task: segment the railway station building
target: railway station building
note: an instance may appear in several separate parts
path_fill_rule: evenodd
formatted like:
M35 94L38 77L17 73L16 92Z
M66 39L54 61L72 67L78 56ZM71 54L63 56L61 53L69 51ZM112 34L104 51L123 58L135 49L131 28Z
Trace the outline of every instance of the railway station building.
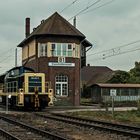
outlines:
M56 12L54 14L45 20L42 20L40 24L30 33L30 18L26 18L25 31L26 38L17 46L22 48L22 65L34 69L35 72L45 73L46 77L46 83L48 80L54 92L56 99L55 105L71 105L78 106L80 103L80 73L81 67L86 66L86 53L93 45L86 39L85 35L80 32L76 27L69 23L69 22Z

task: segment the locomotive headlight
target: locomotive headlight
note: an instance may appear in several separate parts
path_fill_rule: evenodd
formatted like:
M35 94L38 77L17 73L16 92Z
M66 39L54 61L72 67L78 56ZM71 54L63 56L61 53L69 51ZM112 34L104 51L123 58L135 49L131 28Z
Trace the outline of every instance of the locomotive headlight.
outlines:
M23 92L23 89L20 89L20 92Z
M19 92L21 94L23 94L23 89L20 89Z
M34 73L34 77L36 77L36 73Z
M11 94L9 94L8 96L9 100L11 98Z

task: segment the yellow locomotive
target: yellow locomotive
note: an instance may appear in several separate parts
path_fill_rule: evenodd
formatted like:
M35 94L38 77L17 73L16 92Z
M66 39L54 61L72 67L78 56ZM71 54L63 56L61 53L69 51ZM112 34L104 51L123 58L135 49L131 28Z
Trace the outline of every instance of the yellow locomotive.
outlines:
M35 72L31 69L26 67L20 66L22 67L16 67L8 71L3 78L3 82L1 82L1 88L0 92L1 102L2 104L6 105L7 99L8 97L8 104L13 107L23 108L28 109L42 109L46 107L47 106L53 105L53 89L51 89L51 85L50 82L45 82L45 74L43 73L33 73Z

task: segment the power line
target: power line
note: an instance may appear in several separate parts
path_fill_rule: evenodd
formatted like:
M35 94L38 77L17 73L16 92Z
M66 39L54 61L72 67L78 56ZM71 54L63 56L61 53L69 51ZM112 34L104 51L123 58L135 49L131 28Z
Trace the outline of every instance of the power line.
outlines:
M126 44L115 47L110 49L101 51L91 54L87 55L90 56L102 53L111 51L115 51L115 49L119 49L118 50L125 47L135 44L140 42L140 40L137 40Z
M140 50L140 48L136 48L138 49L134 49L126 51L121 52L117 54L111 54L107 56L103 56L99 58L95 58L94 60L96 61L101 60L103 60L107 58L115 56L124 54L133 52L138 51ZM93 58L89 58L88 60L93 60ZM88 55L87 54L87 56L88 56Z
M115 54L111 54L106 56L104 55L102 59L105 59L110 57L119 55L128 53L136 51L139 51L140 49L140 48L136 48L138 49L134 49L121 52Z
M73 2L68 5L63 9L59 12L61 13L67 9L78 1L79 0L74 0Z
M0 61L0 63L5 62L3 61L9 60L10 57L13 57L13 54L10 55Z
M88 6L82 10L80 11L75 15L69 19L68 20L68 21L79 15L91 7L95 5L101 1L103 0L97 0L97 1Z
M0 56L1 58L4 54L4 57L6 53L7 55L7 53L12 51L16 48L11 48L7 50L1 53L0 52Z
M6 67L3 63L3 65L0 69L1 70L6 71L6 69L11 69L9 68L14 66L14 63L9 64L11 65L6 65ZM12 54L10 54L10 55L0 61L0 63L5 61L5 62L10 60L15 60L13 59L8 59L15 56ZM18 57L21 55L19 53L22 51L20 50L22 49L18 50ZM21 58L18 59L21 61ZM18 65L22 65L20 64L18 63ZM13 62L14 62L15 61L13 61Z
M0 63L5 62L3 61L8 61L10 59L8 58L14 57L15 54L11 54L7 56L5 56L1 61L0 59ZM21 50L18 50L19 53ZM11 49L10 48L10 50L11 50ZM13 51L13 53L14 53L14 52ZM1 56L0 55L0 57L1 57ZM5 57L6 57L6 58L5 59Z
M85 14L89 12L91 12L95 10L105 6L113 2L115 0L111 0L111 1L105 3L92 9L85 12L82 14Z

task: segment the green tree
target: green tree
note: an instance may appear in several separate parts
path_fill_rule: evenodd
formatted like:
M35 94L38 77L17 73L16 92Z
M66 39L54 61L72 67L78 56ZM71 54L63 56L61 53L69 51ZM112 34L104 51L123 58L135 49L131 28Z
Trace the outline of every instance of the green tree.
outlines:
M129 73L130 75L130 77L129 82L132 83L140 83L140 62L135 62L135 67L131 69Z
M130 78L130 74L128 72L119 70L117 71L116 71L112 78L107 82L110 83L127 83L128 82Z

